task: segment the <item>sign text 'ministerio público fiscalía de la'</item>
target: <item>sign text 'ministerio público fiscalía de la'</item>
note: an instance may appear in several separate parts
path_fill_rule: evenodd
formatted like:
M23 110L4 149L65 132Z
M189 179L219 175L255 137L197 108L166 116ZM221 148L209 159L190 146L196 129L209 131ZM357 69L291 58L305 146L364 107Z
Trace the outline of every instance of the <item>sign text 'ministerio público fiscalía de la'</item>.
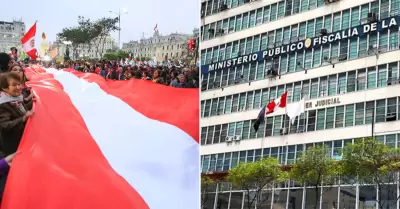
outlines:
M216 70L233 67L243 64L252 62L259 61L284 54L298 51L323 45L358 36L362 36L367 34L371 32L379 32L386 29L394 27L399 27L400 20L400 16L394 16L375 22L368 23L343 30L319 36L312 38L307 38L303 40L291 43L260 51L245 55L206 65L201 66L201 70L202 74L204 74Z

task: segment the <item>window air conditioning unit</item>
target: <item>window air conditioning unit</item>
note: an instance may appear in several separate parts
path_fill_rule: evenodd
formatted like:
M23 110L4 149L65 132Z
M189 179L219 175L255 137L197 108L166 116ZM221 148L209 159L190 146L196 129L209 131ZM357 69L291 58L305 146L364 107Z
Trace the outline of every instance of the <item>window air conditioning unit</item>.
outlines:
M226 136L225 142L226 141L228 143L233 141L233 137L231 136Z
M273 78L277 76L278 74L277 70L274 69L274 68L270 68L272 69L267 70L267 74L268 78Z
M369 22L374 22L378 20L378 17L376 13L370 12L369 12L367 16L368 23Z
M386 122L393 121L397 120L396 119L396 113L387 113L386 118Z
M227 3L226 5L225 3L220 6L220 11L224 11L228 9Z
M233 140L236 141L240 141L241 139L240 135L235 135L234 137L233 135Z
M287 135L288 133L288 129L286 128L281 128L280 131L280 135Z
M368 49L370 51L378 48L378 45L377 44L373 44L369 46Z
M339 58L339 62L347 60L347 54L342 54L344 55L340 55Z
M208 29L208 31L210 34L214 34L215 30L213 28L209 28L211 29Z
M392 78L388 78L387 83L388 86L392 85Z
M325 28L321 29L320 34L322 35L326 35L327 33L327 29L323 29Z
M304 127L300 127L298 128L297 129L297 133L302 133L306 130L305 129Z
M252 0L244 0L244 3L248 3Z
M340 0L324 0L325 5L326 4L330 4L338 1Z

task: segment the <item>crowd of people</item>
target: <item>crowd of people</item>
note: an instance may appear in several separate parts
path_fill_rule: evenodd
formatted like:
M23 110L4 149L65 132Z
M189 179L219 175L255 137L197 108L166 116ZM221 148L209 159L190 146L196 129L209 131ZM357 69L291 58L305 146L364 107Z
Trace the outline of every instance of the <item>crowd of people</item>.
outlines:
M18 154L17 150L23 134L26 122L34 113L32 109L32 104L35 99L29 87L25 84L28 80L24 72L24 68L28 67L29 63L16 60L6 53L0 53L0 204L10 166L14 157ZM199 71L198 67L180 67L175 66L167 67L151 67L147 65L123 65L113 62L104 60L96 62L70 61L61 65L38 63L48 67L52 67L60 69L67 68L73 68L76 70L88 73L94 73L98 74L106 79L119 80L139 79L148 80L156 83L178 88L199 88Z
M140 64L142 65L121 64L115 61L102 60L102 61L93 62L77 61L71 61L55 67L60 68L72 68L76 70L88 73L94 73L98 74L106 79L117 80L122 80L137 79L150 80L157 83L174 87L179 88L199 88L199 67L194 67L172 66L171 67L161 66L153 67L155 66L146 65Z
M24 66L15 61L6 53L0 53L0 158L2 158L0 161L0 202L4 190L9 168L15 155L17 154L17 150L24 131L26 121L33 115L32 106L34 98L30 88L25 84L28 80L24 73Z

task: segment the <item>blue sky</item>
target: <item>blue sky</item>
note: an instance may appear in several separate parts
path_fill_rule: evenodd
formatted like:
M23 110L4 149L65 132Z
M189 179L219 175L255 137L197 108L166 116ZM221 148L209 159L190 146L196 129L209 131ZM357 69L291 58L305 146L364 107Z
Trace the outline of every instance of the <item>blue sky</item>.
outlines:
M199 27L200 22L199 17L199 0L106 0L71 0L65 1L43 0L32 1L30 0L18 0L17 5L2 9L0 13L0 21L12 21L14 17L17 19L21 18L25 23L28 30L37 19L37 31L36 38L38 42L41 38L42 32L45 32L49 41L55 41L56 35L62 28L77 25L77 19L79 15L89 18L93 20L103 17L115 17L115 15L109 12L110 10L116 12L120 9L126 8L128 14L121 16L121 42L126 42L130 40L136 40L140 39L143 33L147 38L153 34L155 25L158 23L158 29L160 33L167 34L172 32L191 33L194 27ZM118 36L116 32L111 35L118 41Z

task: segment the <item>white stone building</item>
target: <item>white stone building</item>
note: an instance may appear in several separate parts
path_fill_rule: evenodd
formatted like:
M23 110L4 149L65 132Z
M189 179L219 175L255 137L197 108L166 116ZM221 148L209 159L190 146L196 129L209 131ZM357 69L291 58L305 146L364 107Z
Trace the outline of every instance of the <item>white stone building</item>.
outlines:
M69 57L72 59L76 59L86 57L84 58L99 59L108 51L111 50L116 50L118 47L116 42L114 38L110 36L106 36L105 38L99 39L94 40L92 46L91 45L90 49L88 45L82 45L78 46L77 50L75 52L72 48L72 46L69 46ZM64 43L59 40L57 40L53 45L53 47L56 47L58 51L58 56L64 57L66 52L67 47Z
M132 53L134 57L145 57L156 58L158 62L166 59L164 58L171 59L178 59L184 56L188 51L188 46L189 40L195 37L191 34L184 34L174 33L167 35L162 35L156 30L152 37L142 39L138 41L131 41L127 43L123 43L122 50L128 52Z
M22 46L18 44L20 43L21 39L25 33L26 28L24 23L22 21L18 21L14 20L13 22L8 22L0 21L0 52L3 52L10 53L10 48L13 47L17 47L20 52Z

